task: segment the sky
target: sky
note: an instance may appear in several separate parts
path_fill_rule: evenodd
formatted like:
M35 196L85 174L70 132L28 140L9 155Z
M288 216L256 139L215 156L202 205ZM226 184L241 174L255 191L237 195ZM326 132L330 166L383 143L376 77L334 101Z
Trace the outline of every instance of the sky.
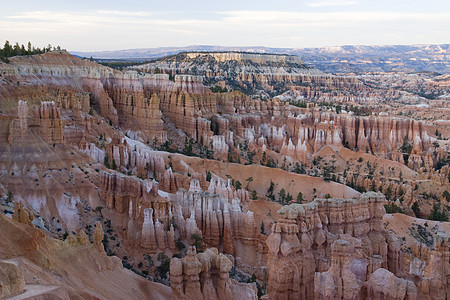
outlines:
M249 46L263 46L281 48L296 48L353 45L450 44L450 0L444 0L295 0L248 1L242 0L215 1L211 0L169 0L151 1L137 0L82 0L74 1L58 0L20 1L0 0L0 44L7 40L13 43L26 44L29 40L35 46L58 45L70 51L95 51L163 47L178 47L192 45Z

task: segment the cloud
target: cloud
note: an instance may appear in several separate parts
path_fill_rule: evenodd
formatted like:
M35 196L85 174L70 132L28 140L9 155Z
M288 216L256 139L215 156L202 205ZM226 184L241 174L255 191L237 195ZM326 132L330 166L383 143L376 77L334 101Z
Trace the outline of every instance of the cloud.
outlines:
M214 21L213 20L191 19L168 19L150 12L112 11L107 11L101 10L99 11L74 12L62 11L32 11L19 13L11 16L7 16L6 18L16 23L28 24L33 23L37 26L44 23L54 24L56 23L60 26L70 27L85 26L114 26L118 24L141 25L187 25L191 24L206 25Z
M312 12L299 12L277 11L231 11L229 12L224 12L224 20L231 23L255 24L258 23L263 26L268 24L275 25L279 25L288 24L293 25L314 24L320 26L320 24L344 24L357 22L361 23L391 21L418 21L443 22L450 23L450 12L438 13L419 13L397 12Z
M73 11L38 10L15 13L0 19L0 35L11 39L36 40L40 43L55 42L68 49L119 49L127 47L145 47L199 44L262 45L277 47L303 47L347 44L432 43L444 43L450 32L450 12L445 11L430 13L363 11L356 12L348 11L318 12L246 10L209 12L207 17L201 14L187 14L179 12L123 11L107 10Z
M152 12L140 11L135 12L131 11L116 11L100 10L95 11L99 14L108 15L130 16L144 17L153 15L153 13Z
M72 27L81 26L114 26L119 23L123 25L154 25L177 26L194 26L198 27L213 26L218 26L222 27L248 25L262 28L273 26L302 26L307 25L324 26L374 22L401 21L412 21L419 22L424 21L450 23L450 12L434 13L385 12L368 12L364 11L358 12L308 12L274 11L234 11L216 12L218 17L214 19L203 19L199 17L171 18L149 12L115 11L98 11L76 12L52 11L36 11L24 12L7 17L12 23L21 24L35 23L36 27L40 24L58 24L58 26ZM187 31L188 28L181 28Z
M343 6L354 5L358 3L358 1L350 1L337 0L333 1L323 1L311 2L306 5L309 7L318 7L337 6Z

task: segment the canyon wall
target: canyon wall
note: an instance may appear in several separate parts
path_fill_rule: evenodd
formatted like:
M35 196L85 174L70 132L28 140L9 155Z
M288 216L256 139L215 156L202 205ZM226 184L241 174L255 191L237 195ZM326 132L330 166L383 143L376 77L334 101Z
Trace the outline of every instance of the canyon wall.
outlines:
M273 227L267 242L269 250L268 258L269 276L269 295L270 299L396 299L419 299L419 295L436 299L445 299L448 271L442 258L448 256L447 237L438 238L426 270L434 270L424 274L417 282L401 279L407 276L399 241L384 229L382 218L385 212L384 206L385 198L381 193L368 192L363 194L357 199L317 199L307 204L292 204L284 207L279 211L281 218ZM430 289L431 278L435 278L434 289ZM443 263L442 267L433 266L436 261Z

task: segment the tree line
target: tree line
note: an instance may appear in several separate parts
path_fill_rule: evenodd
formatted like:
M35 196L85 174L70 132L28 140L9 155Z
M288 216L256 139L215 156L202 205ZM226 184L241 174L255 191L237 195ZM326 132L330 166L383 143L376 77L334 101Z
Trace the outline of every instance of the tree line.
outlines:
M9 41L5 41L3 48L0 48L0 59L5 62L9 62L8 57L18 56L31 55L37 54L41 54L52 51L61 50L61 46L53 47L49 44L45 47L41 48L32 46L31 42L28 42L26 48L23 44L19 45L17 41L13 46Z

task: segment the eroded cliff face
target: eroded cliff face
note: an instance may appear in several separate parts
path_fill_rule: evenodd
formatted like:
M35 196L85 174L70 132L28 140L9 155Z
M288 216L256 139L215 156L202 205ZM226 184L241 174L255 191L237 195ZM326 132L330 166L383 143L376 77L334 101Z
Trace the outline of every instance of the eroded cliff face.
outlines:
M408 166L414 170L430 170L443 156L435 154L435 138L429 135L429 131L423 122L419 121L381 116L372 116L368 117L356 116L350 113L335 113L314 108L299 109L287 105L276 98L272 101L264 102L241 97L234 94L222 96L218 102L219 111L223 115L212 120L219 133L226 138L230 135L225 128L229 128L235 138L240 138L257 147L263 152L267 149L275 150L286 156L306 164L310 163L318 152L326 146L330 146L334 149L345 147L355 151L361 151L372 154L378 157L405 163L404 156L408 157Z
M421 272L421 277L414 281L402 279L410 276L406 270L403 255L400 249L400 244L396 237L385 230L382 221L384 210L385 197L379 193L370 192L361 195L358 199L318 199L305 205L293 204L284 207L279 211L281 218L278 223L273 225L272 232L267 240L269 251L268 257L269 277L269 299L382 299L417 299L427 297L445 299L447 284L446 280L441 274L447 262L440 268L432 267L435 261L447 256L448 248L443 247L447 242L448 236L443 235L437 239L426 269L434 271L425 275ZM438 291L427 288L431 281L430 276L435 278L434 285Z
M272 228L272 232L267 241L269 249L269 291L271 299L279 299L312 298L314 294L314 277L315 271L321 272L330 269L330 261L331 246L337 239L350 239L359 238L360 248L365 257L369 258L365 263L361 276L365 278L366 268L370 269L387 266L388 250L388 242L382 234L383 229L381 217L384 213L384 198L381 194L370 193L362 195L359 199L317 199L311 203L302 205L294 204L284 207L280 212L282 219ZM288 271L291 265L297 265L292 271Z
M414 276L415 281L419 295L423 297L428 297L431 299L447 299L449 296L449 285L448 278L450 263L449 257L450 237L446 231L445 233L439 232L433 236L434 240L433 244L430 246L416 241L412 247L412 252L409 258L409 263L406 267L410 274Z
M31 57L20 57L12 58L10 64L1 64L2 76L10 81L17 81L19 84L13 88L5 83L1 85L2 94L1 98L7 101L20 97L30 99L33 103L49 98L66 108L76 108L85 112L89 112L89 103L102 116L116 125L120 125L125 129L138 130L142 131L150 141L156 138L162 143L167 138L162 129L163 126L158 98L151 95L145 98L143 85L144 77L134 72L124 73L107 68L86 60L82 61L65 52L52 52ZM61 96L68 93L69 97ZM80 103L69 104L75 101Z

